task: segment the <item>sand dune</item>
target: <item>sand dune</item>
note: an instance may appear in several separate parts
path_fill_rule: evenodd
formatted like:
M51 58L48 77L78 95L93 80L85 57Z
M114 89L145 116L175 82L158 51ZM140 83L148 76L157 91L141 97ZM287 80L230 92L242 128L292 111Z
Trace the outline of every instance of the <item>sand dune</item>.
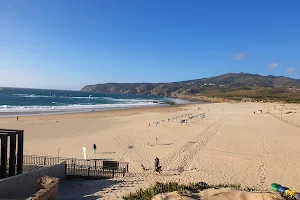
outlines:
M205 181L212 184L227 183L238 183L243 186L256 187L262 190L268 190L271 183L277 182L300 192L300 129L271 116L267 111L279 115L280 104L238 103L240 104L222 103L218 104L210 104L190 105L174 107L149 108L60 115L23 117L17 122L15 118L1 118L0 126L4 128L25 129L25 154L57 156L58 152L63 157L75 157L82 158L82 147L87 147L88 158L106 158L129 162L129 168L130 172L127 177L105 181L83 182L89 185L89 192L79 192L80 188L75 185L62 183L60 197L67 199L69 195L79 194L75 197L79 199L86 195L106 199L115 199L141 188L145 188L156 182L178 181L182 182ZM206 119L199 118L182 125L177 121L165 121L156 127L153 122L182 115L189 113L197 114L206 113ZM293 110L294 114L283 114L284 119L300 124L299 117L300 109L299 105L284 105L286 111ZM163 169L163 173L159 175L152 172L155 156L160 158ZM95 142L98 146L96 154L92 150L92 146ZM141 163L151 170L144 172L141 167ZM263 110L262 114L253 114L258 110ZM178 172L179 167L185 168L182 173ZM196 108L200 106L200 111Z

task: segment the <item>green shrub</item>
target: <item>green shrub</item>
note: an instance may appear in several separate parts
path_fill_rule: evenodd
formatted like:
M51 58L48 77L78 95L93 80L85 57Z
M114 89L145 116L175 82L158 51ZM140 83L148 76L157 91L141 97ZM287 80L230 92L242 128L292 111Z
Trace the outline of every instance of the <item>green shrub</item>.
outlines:
M180 193L184 193L184 190L194 191L198 192L209 188L221 188L228 187L237 189L241 189L241 185L237 184L229 184L209 185L202 182L198 182L187 184L180 184L176 182L162 183L157 182L157 183L152 186L149 188L142 190L144 189L139 189L138 191L134 193L130 193L129 195L123 197L124 200L134 200L138 199L143 200L150 200L156 195L162 193L172 192L176 191Z

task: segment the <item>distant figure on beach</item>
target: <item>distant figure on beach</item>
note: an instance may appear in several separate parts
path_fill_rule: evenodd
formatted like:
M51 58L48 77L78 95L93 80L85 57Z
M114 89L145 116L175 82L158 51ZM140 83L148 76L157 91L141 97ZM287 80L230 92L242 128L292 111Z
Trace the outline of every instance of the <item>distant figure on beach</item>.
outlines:
M93 145L94 153L96 152L96 148L97 148L96 144Z
M156 144L158 144L158 138L156 136Z
M17 122L19 119L19 117L17 117Z
M156 170L159 166L159 162L160 162L158 157L156 157L155 160L155 168Z
M160 161L158 157L156 157L155 160L155 170L153 170L159 173L161 172L162 168L159 163Z

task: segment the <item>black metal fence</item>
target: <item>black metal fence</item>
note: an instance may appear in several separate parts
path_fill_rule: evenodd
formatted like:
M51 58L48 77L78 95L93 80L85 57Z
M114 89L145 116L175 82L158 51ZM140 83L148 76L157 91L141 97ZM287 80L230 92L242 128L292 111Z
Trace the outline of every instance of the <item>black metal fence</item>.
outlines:
M88 160L83 159L54 157L44 156L24 155L24 164L31 165L45 166L48 165L55 165L60 163L64 161L66 162L66 177L77 177L100 178L107 178L120 177L124 177L128 171L128 162L121 162L109 160L97 159L86 159Z

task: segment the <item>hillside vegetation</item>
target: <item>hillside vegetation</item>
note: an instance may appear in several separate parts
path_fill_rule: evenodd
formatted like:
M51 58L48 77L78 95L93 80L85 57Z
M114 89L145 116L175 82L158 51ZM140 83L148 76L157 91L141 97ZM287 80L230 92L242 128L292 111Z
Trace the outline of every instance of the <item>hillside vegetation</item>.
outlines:
M179 82L161 83L112 83L89 85L82 88L82 91L98 92L105 93L131 94L148 95L155 95L171 97L176 97L197 99L197 97L208 98L218 98L235 100L239 101L246 98L253 100L278 101L283 101L293 103L300 103L300 80L281 76L263 76L255 74L241 73L231 73L213 77Z

